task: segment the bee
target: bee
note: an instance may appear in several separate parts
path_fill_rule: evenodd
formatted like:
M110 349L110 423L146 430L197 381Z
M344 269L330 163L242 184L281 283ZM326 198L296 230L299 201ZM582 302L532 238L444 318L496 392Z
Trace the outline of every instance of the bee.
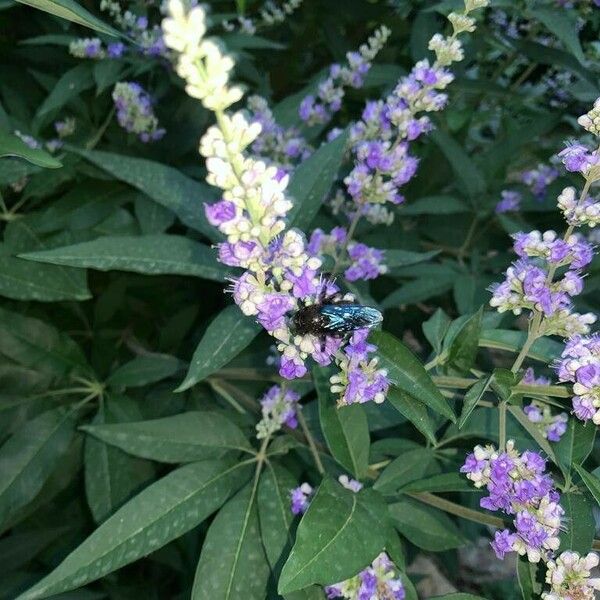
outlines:
M340 293L326 297L322 297L314 304L300 308L292 318L292 327L296 334L301 335L311 334L324 340L325 336L342 337L359 329L370 328L375 326L384 320L379 310L350 301L344 300Z

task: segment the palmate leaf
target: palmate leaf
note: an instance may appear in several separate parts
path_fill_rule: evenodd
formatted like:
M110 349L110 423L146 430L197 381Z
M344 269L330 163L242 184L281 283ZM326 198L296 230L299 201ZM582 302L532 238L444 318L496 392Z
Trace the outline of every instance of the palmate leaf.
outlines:
M222 455L229 450L251 452L251 447L241 430L221 413L193 411L163 418L145 421L90 425L81 428L94 437L133 455L165 463L178 463L204 459Z
M247 462L234 464L230 461L214 460L188 464L170 473L138 494L104 522L48 575L31 588L19 596L19 600L31 600L47 597L82 586L126 565L152 552L195 527L221 506L228 498L248 480L252 470Z
M364 409L359 405L353 405L341 408L337 408L329 383L330 369L314 367L312 371L318 398L320 424L326 441L332 455L340 464L357 478L361 478L366 474L368 467L370 438L367 419Z
M91 268L103 271L115 270L128 271L151 275L162 274L188 275L222 282L232 271L216 261L216 253L208 246L182 236L162 234L142 236L109 236L78 244L22 254L21 258L38 262L84 268Z
M380 496L371 490L362 490L357 493L351 492L329 478L325 478L321 484L306 513L299 524L295 544L283 568L279 582L279 593L286 594L313 584L332 584L350 578L371 562L385 546L384 526L380 519L385 513L385 506Z
M36 496L60 459L67 451L75 432L75 424L72 411L62 406L43 413L27 423L13 434L0 449L0 471L3 475L0 479L0 529L21 508Z
M259 334L262 328L254 319L243 314L237 306L231 305L222 310L211 322L195 350L187 373L185 378L176 391L184 391L201 381L228 363L252 342L255 337Z
M221 509L208 530L196 572L191 596L192 600L236 600L243 597L249 600L263 600L266 596L266 588L270 570L261 541L260 536L256 494L257 490L256 481L244 488Z

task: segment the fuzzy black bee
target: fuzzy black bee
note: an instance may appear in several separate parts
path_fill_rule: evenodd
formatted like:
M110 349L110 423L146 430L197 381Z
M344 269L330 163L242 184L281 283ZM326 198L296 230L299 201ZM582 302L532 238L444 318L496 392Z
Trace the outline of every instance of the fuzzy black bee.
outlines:
M311 334L322 339L326 336L341 337L358 329L369 328L374 326L381 322L383 318L380 312L376 309L342 299L339 294L321 299L316 303L299 309L292 319L292 326L295 333L299 335Z

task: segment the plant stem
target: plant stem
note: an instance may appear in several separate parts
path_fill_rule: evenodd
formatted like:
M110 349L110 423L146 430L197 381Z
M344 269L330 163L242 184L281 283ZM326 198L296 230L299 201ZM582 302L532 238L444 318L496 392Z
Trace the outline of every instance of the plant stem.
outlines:
M311 434L301 410L297 410L297 418L304 435L306 439L316 467L319 472L322 476L325 472L322 462L320 458L319 453L314 440Z

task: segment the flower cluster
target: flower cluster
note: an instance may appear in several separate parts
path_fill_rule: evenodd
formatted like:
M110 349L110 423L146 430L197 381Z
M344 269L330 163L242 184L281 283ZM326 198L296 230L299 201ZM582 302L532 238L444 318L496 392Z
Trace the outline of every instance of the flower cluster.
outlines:
M600 223L600 201L594 198L588 196L578 200L575 188L568 187L563 189L558 198L558 205L564 216L568 224L574 227L580 227L586 225L593 228Z
M262 412L262 417L260 421L256 426L258 440L259 439L265 438L278 431L284 426L294 429L298 426L297 415L297 411L301 409L299 403L300 395L292 390L275 385L269 389L260 401Z
M317 96L309 95L302 100L299 109L300 118L309 125L322 124L327 123L332 117L334 113L340 110L346 87L360 88L364 83L364 79L370 68L373 60L385 44L391 32L387 27L381 25L368 40L366 44L361 45L357 52L348 52L346 56L347 60L347 65L332 64L330 68L329 77L319 84Z
M120 42L114 42L104 45L99 38L80 38L69 43L69 51L71 55L77 58L85 58L99 60L106 58L120 58L124 53L126 49L125 45Z
M115 85L112 93L112 97L115 105L118 123L127 131L136 134L141 141L145 143L161 139L165 133L165 129L159 127L158 120L154 114L150 95L136 82L120 82Z
M311 500L314 494L314 488L305 482L296 488L290 490L290 510L295 515L304 514L308 508Z
M590 573L593 568L597 567L600 561L596 553L589 553L585 556L581 556L575 551L565 551L555 560L548 561L546 576L546 581L550 586L550 591L542 593L542 600L593 600L596 596L595 591L600 591L600 578L591 578Z
M566 431L568 419L568 415L564 413L553 415L549 406L543 403L534 400L527 406L523 409L529 421L535 424L543 437L552 442L558 442L562 436ZM533 385L550 385L550 379L543 377L536 377L533 368L529 367L526 371L521 381L522 384Z
M229 85L229 74L234 64L232 58L224 53L215 41L201 39L206 30L204 9L198 5L187 12L180 0L169 0L169 17L163 23L166 45L178 52L177 71L186 81L188 94L200 99L205 107L216 112L217 125L209 128L201 140L200 153L205 157L209 183L223 190L222 200L205 207L207 220L227 237L218 247L219 258L223 263L246 270L232 284L233 298L246 316L253 316L277 341L281 358L279 372L284 378L291 379L304 376L307 371L305 361L310 357L323 366L336 361L342 370L342 379L335 388L342 392L342 399L353 397L356 402L380 397L383 389L381 371L377 371L367 355L374 347L357 341L359 348L351 358L341 350L343 338L330 335L298 334L291 328L293 316L301 309L314 304L338 291L334 285L323 281L318 273L322 262L308 253L303 233L293 229L286 229L285 219L293 204L284 194L289 178L283 171L260 160L245 156L244 151L257 137L261 129L259 122L250 123L241 111L230 116L224 111L243 96L241 88ZM358 377L365 379L360 389L354 386L352 395L346 395L347 386Z
M367 280L374 279L388 271L384 262L384 252L361 243L352 241L348 242L348 231L342 227L334 227L328 235L322 229L316 229L312 234L307 248L311 254L317 256L323 254L330 255L337 261L344 262L345 269L344 276L348 281ZM347 251L347 262L341 257L342 251Z
M248 98L247 105L251 115L251 120L260 124L261 128L260 136L255 139L251 146L251 151L256 155L267 158L284 168L292 166L295 162L305 160L310 154L312 149L300 132L295 128L284 128L276 122L272 112L266 100L259 96L253 95Z
M520 207L522 199L522 194L516 191L507 190L503 190L501 193L501 200L496 204L495 209L495 213L500 214L511 212L518 211Z
M545 198L548 186L559 176L559 171L554 167L540 163L535 168L528 170L522 172L520 176L521 181L526 185L537 199L541 201Z
M369 567L363 570L354 577L343 582L325 587L327 598L343 598L347 600L370 600L374 599L397 600L404 600L405 592L401 578L397 572L393 563L385 552L382 552L372 563Z
M556 366L556 371L560 381L573 383L573 391L575 395L572 399L573 411L576 417L584 421L592 420L596 425L600 425L600 334L595 334L589 337L575 336L568 340L562 353L561 359Z
M514 551L521 555L526 555L531 563L549 559L559 547L559 540L558 536L564 511L558 503L560 498L554 487L552 478L545 472L546 462L538 453L526 451L521 454L515 450L513 441L509 440L506 445L506 451L500 452L492 446L476 446L473 452L467 456L465 463L461 469L477 488L486 488L489 494L480 500L481 507L491 511L501 511L508 515L514 515L514 531L507 529L496 532L492 546L498 558L503 559L506 553Z
M226 31L231 32L238 30L249 35L254 35L260 27L269 26L284 22L286 18L295 12L300 6L303 0L288 0L278 7L271 1L266 2L261 11L258 19L253 19L243 16L239 16L234 20L223 22L223 27Z
M61 139L67 137L71 135L75 132L76 126L76 120L72 117L68 117L61 121L57 121L54 123L54 127L57 134Z
M352 200L345 210L349 217L365 216L372 223L391 222L390 214L384 204L400 204L404 199L397 189L407 183L415 174L419 161L409 153L409 143L432 128L431 120L423 113L439 111L444 108L447 98L443 91L454 78L446 67L455 61L463 60L463 50L457 35L475 29L475 20L468 15L474 9L488 6L488 0L465 0L465 8L462 14L451 13L448 18L453 27L453 34L447 37L437 34L430 39L429 48L436 54L436 61L431 65L427 59L418 62L407 76L401 79L391 94L384 101L368 102L360 120L351 129L350 140L356 164L344 181L348 193Z
M565 148L557 155L561 159L567 171L574 172L578 172L586 176L591 168L597 164L600 159L595 150L591 150L582 143L574 142L567 142Z
M529 233L518 233L514 235L514 249L520 259L507 269L505 281L491 287L493 294L490 304L500 312L511 311L518 316L524 309L539 312L543 317L538 335L550 335L554 334L566 337L577 334L585 334L597 318L591 313L581 314L571 311L571 298L583 290L583 279L580 271L591 262L593 255L592 245L573 233L565 239L559 238L554 231L543 232L534 231ZM554 274L559 267L568 267L563 276L555 281Z

